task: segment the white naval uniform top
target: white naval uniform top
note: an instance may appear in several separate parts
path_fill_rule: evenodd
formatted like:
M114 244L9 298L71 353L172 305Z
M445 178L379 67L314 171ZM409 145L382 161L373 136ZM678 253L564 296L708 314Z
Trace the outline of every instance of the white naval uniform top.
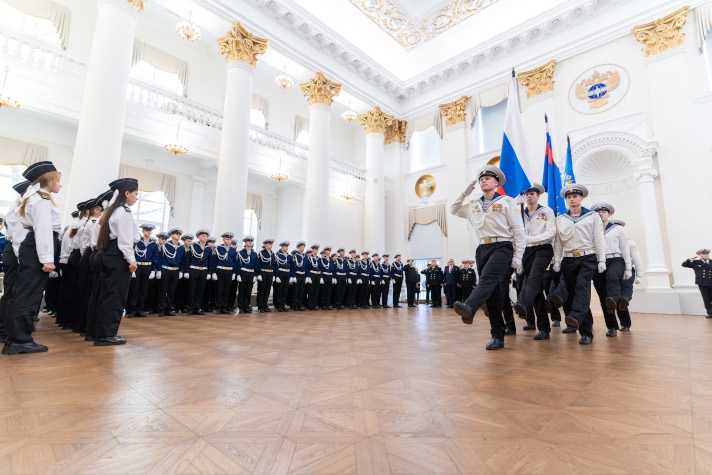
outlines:
M115 209L109 219L109 235L110 239L116 239L119 249L123 254L126 260L130 263L135 263L134 244L140 240L140 236L138 228L134 220L131 210L128 206L122 206Z
M552 209L543 205L538 205L537 210L530 214L527 213L527 207L524 208L524 217L526 236L526 244L545 244L552 243L556 235L556 218Z
M625 260L625 270L631 270L631 262L629 249L625 232L623 226L609 222L609 223L604 230L604 237L606 253L606 258L618 257L613 254L619 254Z
M641 255L636 244L631 238L627 240L630 255L633 267L635 268L638 274L642 273L643 268L642 263Z
M54 241L53 232L61 232L61 219L59 211L52 203L49 197L49 192L41 189L38 190L45 194L46 198L35 191L28 191L27 201L25 205L25 216L19 218L23 227L29 230L30 228L34 231L36 246L36 251L40 262L44 264L50 263L54 263ZM18 255L21 242L13 240L13 246L16 255Z
M24 228L21 222L20 217L17 213L21 201L21 197L18 197L11 207L5 218L6 236L6 240L13 242L16 240L21 243L27 235L28 230ZM16 249L13 245L13 250L16 256L19 249L19 245Z
M77 230L76 234L71 239L71 246L73 250L78 248L81 252L81 245L83 232L87 222L87 218L85 217L79 220L74 228Z
M87 248L91 248L91 240L94 229L99 227L99 218L89 218L84 228L81 238L81 245L80 250L83 254Z
M582 208L582 215L575 217L571 216L568 212L560 215L556 218L557 228L557 234L554 247L554 264L560 263L565 253L580 252L595 252L598 262L605 262L605 246L602 223L600 216L597 212Z
M64 233L62 237L61 242L60 261L59 259L60 264L67 264L69 256L71 252L71 239L69 236L69 227Z
M495 194L488 208L484 211L484 196L477 200L472 200L466 204L462 204L466 196L462 193L451 207L451 214L467 219L474 229L478 242L489 238L495 238L502 241L511 241L514 248L513 259L521 261L523 254L526 240L524 228L521 217L515 210L514 201L511 197Z

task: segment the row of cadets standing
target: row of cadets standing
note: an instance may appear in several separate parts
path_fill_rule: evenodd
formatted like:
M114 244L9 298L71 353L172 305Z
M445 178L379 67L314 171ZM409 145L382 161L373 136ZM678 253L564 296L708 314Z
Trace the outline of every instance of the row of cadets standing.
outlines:
M184 264L184 278L189 280L189 288L188 299L186 305L186 310L188 315L204 315L204 311L201 307L205 290L207 280L211 278L209 271L212 252L207 243L210 232L206 229L199 229L196 233L197 242L195 241L191 242L186 254L187 258Z
M237 252L237 259L236 264L238 272L237 280L239 281L237 299L240 313L252 313L251 296L254 283L257 280L257 272L259 268L257 252L253 251L254 237L250 236L243 237L244 248Z
M160 261L159 248L156 240L151 235L156 226L149 224L142 224L138 227L141 229L141 238L136 244L134 250L137 266L138 266L131 281L128 297L125 310L125 316L129 318L136 317L146 317L146 299L148 294L150 281L156 278L156 272L160 272Z
M182 278L182 266L183 260L186 254L186 247L180 244L180 240L183 230L177 226L169 230L168 234L169 238L161 248L160 257L160 268L155 276L160 280L158 304L158 317L171 316L175 316L175 294L178 283Z
M213 249L213 256L211 269L213 282L215 287L215 314L228 314L231 312L227 309L233 304L230 300L230 291L232 282L236 280L236 256L237 252L231 243L235 235L231 232L225 232L221 236L224 242Z
M273 305L278 312L284 312L288 311L287 307L288 297L290 287L296 283L296 278L294 274L294 256L289 253L288 249L290 244L289 241L282 241L280 244L280 250L275 255L277 267L274 287L273 292Z

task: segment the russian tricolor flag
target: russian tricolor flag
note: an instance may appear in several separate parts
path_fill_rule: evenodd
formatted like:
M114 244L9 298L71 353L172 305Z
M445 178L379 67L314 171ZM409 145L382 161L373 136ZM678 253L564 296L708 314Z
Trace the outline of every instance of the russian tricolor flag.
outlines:
M508 99L505 120L503 140L499 167L505 175L506 179L504 186L499 189L499 193L511 196L516 196L526 189L531 187L532 175L529 166L530 161L527 151L524 130L519 109L518 88L515 73L513 69Z
M548 198L548 205L554 212L556 216L566 212L566 204L564 199L559 195L562 188L561 175L559 168L554 160L547 116L545 114L546 132L546 143L544 168L542 182L542 186L546 189Z

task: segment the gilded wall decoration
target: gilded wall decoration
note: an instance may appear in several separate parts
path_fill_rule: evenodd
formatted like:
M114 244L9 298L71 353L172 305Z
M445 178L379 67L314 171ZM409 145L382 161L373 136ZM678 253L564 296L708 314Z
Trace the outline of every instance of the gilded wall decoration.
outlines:
M367 134L374 133L381 133L385 135L395 119L393 115L387 114L382 111L379 106L376 106L368 112L358 116L359 124L363 126Z
M518 74L518 78L521 85L527 88L527 97L532 98L550 91L553 91L554 85L553 77L555 68L556 60L552 60L540 67L529 71L523 72Z
M146 0L127 0L128 3L135 8L137 12L139 12L143 11L145 3L148 1Z
M410 18L395 5L392 0L349 0L382 29L407 50L412 49L442 33L478 12L500 0L454 0L444 7L433 13L424 19L417 21Z
M269 39L260 38L249 32L243 27L239 21L233 21L231 30L224 36L216 40L220 49L221 54L225 56L226 62L237 61L242 61L247 63L254 67L256 66L257 56L265 53L269 44Z
M302 93L307 99L307 101L310 105L318 103L326 104L330 106L333 102L333 98L339 95L342 87L342 85L329 80L324 76L322 72L317 72L314 78L300 85Z
M385 134L384 145L388 145L392 143L405 143L405 133L407 122L408 121L404 120L394 119L390 126L387 127Z
M458 99L449 103L439 105L440 112L446 119L446 126L454 125L465 121L465 109L467 100L467 96L463 96Z
M628 90L630 83L629 75L623 67L613 64L603 64L592 68L579 75L570 87L569 96L569 102L572 108L582 114L595 114L604 112L615 106L624 98Z
M688 8L690 8L686 6L668 15L653 22L634 27L632 31L637 41L646 45L642 50L646 56L651 56L672 48L682 45L684 41L684 35L680 30L686 24Z

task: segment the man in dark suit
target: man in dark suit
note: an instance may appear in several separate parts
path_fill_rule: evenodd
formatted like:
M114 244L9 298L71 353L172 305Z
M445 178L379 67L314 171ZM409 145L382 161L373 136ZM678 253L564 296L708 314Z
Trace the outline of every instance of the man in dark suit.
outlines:
M459 268L458 266L454 265L454 260L450 258L447 265L444 269L444 275L445 291L447 299L447 308L453 308L454 303L457 299L457 288Z
M709 260L710 249L704 248L697 251L697 256L686 260L682 264L683 267L692 268L695 273L695 284L698 285L706 310L707 314L706 318L712 318L712 261Z
M416 288L416 284L420 283L420 275L417 270L413 265L414 259L408 259L406 264L403 268L407 290L407 299L408 307L415 307Z

